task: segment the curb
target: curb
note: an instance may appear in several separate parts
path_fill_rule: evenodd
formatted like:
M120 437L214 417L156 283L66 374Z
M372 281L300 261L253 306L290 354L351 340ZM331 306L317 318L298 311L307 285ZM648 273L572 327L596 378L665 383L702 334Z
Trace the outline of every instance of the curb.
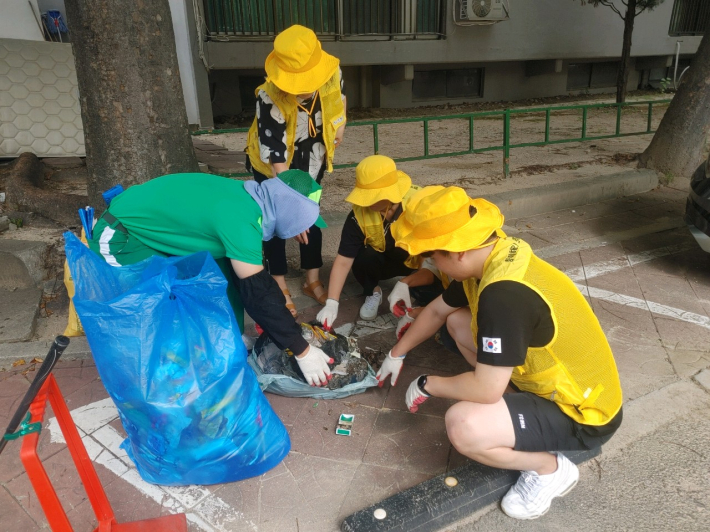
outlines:
M658 186L658 176L655 171L644 169L635 169L604 176L580 179L568 182L546 185L488 195L485 198L498 206L506 218L514 219L549 212L560 210L646 192Z
M42 340L40 341L26 342L4 343L0 344L0 367L6 367L19 358L29 359L36 357L44 358L52 344L53 340ZM60 360L71 359L91 359L92 355L86 337L70 337L70 344L64 352Z
M436 531L445 526L469 516L475 512L501 499L505 493L519 478L519 471L496 469L472 462L463 466L417 485L386 499L375 505L357 512L346 518L341 525L342 532L366 532L375 531L408 532L412 531L423 532ZM601 453L601 447L590 450L565 453L566 457L577 464L588 461ZM450 488L444 481L448 478L454 478L458 483ZM384 518L377 519L375 512L381 514L383 509L386 513Z

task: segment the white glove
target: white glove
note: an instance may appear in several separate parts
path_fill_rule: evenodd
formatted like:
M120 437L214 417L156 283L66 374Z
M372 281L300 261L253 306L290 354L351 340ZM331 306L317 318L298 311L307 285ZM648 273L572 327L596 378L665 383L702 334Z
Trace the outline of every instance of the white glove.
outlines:
M391 350L384 360L376 376L378 382L378 386L382 387L387 377L391 374L391 385L395 386L397 381L406 355L399 357L392 357Z
M421 375L411 383L406 393L405 400L408 408L411 413L416 413L419 406L428 399L431 395L422 390L419 384L420 379L427 377L427 375ZM424 383L427 381L424 378Z
M334 322L336 319L338 314L339 302L336 300L329 298L326 301L324 308L319 311L316 318L318 322L322 324L325 329L332 329Z
M398 281L387 298L390 305L390 311L398 317L403 316L407 309L412 308L412 305L408 285L400 281ZM403 309L401 305L397 305L401 300L405 304Z
M404 316L399 319L396 329L396 335L397 341L399 341L411 325L415 320L415 318L411 317L408 312Z
M326 385L328 381L332 378L331 371L327 363L332 363L335 361L319 348L311 345L305 355L301 357L297 356L296 360L308 384L312 386L321 386Z

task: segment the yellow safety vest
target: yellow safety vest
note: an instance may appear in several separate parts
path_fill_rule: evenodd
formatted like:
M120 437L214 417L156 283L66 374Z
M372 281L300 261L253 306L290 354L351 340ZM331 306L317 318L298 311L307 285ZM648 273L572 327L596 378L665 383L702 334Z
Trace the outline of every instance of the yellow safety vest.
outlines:
M500 238L485 264L482 280L470 279L463 282L473 318L471 325L474 341L477 337L477 312L480 293L487 285L504 280L519 282L533 289L549 307L554 327L553 339L544 347L528 348L525 364L514 368L511 380L520 390L530 392L556 403L565 414L582 424L597 426L604 425L616 415L622 406L622 391L613 354L600 325L590 306L569 277L534 255L529 245L516 237Z
M368 207L353 205L353 212L357 222L365 237L364 243L379 252L384 252L386 248L386 243L384 229L384 221L382 215L378 212L374 211ZM420 187L412 185L405 195L402 201L402 208L405 209L407 203L411 197ZM420 258L411 256L404 262L408 267L418 269L421 264Z
M319 90L323 128L323 136L326 152L327 172L333 172L332 162L335 148L335 134L338 128L346 123L345 111L341 96L340 85L340 73L337 71ZM286 164L290 167L294 154L298 107L295 96L284 92L268 80L254 91L258 98L259 90L264 90L283 114L286 124L286 135L287 157ZM261 161L257 119L255 119L248 133L246 152L254 169L268 177L272 176L271 164Z

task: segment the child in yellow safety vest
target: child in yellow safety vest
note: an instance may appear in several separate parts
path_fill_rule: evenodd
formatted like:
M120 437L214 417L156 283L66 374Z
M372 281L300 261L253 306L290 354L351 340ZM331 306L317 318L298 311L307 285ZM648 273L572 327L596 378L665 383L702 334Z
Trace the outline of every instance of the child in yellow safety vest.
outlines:
M601 446L611 438L622 422L622 393L617 368L608 342L588 302L567 276L535 255L527 243L502 232L503 216L495 205L482 199L472 199L459 187L432 186L422 189L412 197L403 216L391 228L397 244L412 256L431 257L437 268L452 280L446 291L426 307L385 359L377 376L380 383L390 376L395 385L406 353L434 334L444 323L473 371L450 377L423 374L410 384L404 399L410 411L415 413L430 396L458 400L446 413L446 432L454 447L461 453L488 466L522 471L521 476L502 499L502 511L514 518L533 519L546 513L553 498L563 496L577 484L579 470L561 451L586 450ZM510 384L518 393L507 393Z
M327 327L332 327L338 315L339 299L348 274L352 268L354 276L363 289L365 300L360 309L360 318L364 320L375 320L382 300L382 291L379 285L380 281L399 276L408 275L416 270L419 261L414 260L403 250L396 247L389 228L402 213L409 198L418 188L412 185L410 177L397 169L393 159L380 155L373 155L362 160L356 168L356 184L346 200L354 206L343 226L339 247L331 272L328 289L328 297L324 307L317 315L318 321Z
M319 185L325 171L331 172L335 148L342 142L346 120L346 99L342 92L343 86L339 60L322 50L321 44L312 30L299 25L293 25L278 35L274 42L274 49L265 62L267 81L256 89L256 116L248 134L246 151L248 156L247 166L252 170L255 180L260 183L289 169L296 169L308 172ZM314 225L295 239L300 243L301 267L306 273L303 293L324 305L327 291L319 279L319 269L322 265L322 232ZM267 268L278 284L286 298L286 306L295 318L297 313L285 281L287 267L285 241L277 237L263 244Z

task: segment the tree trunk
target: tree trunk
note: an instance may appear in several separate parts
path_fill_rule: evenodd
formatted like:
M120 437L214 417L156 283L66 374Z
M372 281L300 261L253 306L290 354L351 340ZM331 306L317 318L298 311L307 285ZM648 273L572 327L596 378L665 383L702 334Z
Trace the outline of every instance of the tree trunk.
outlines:
M669 176L690 176L704 159L708 133L710 129L710 28L705 33L698 50L691 63L690 68L667 110L650 144L639 158L639 166L655 169Z
M105 206L100 194L119 182L125 188L165 174L199 171L190 136L178 66L169 0L142 0L134 3L117 0L66 0L65 4L75 58L87 155L88 191L90 202L99 211Z
M44 166L33 153L23 153L13 163L6 184L8 206L13 210L36 213L69 227L75 227L81 225L77 211L87 205L87 197L82 195L66 194L44 189Z
M632 44L632 37L636 13L636 8L637 0L628 0L628 5L624 19L624 29L621 60L617 76L617 92L616 99L617 103L621 103L625 102L627 90L629 72L630 68L630 56Z

